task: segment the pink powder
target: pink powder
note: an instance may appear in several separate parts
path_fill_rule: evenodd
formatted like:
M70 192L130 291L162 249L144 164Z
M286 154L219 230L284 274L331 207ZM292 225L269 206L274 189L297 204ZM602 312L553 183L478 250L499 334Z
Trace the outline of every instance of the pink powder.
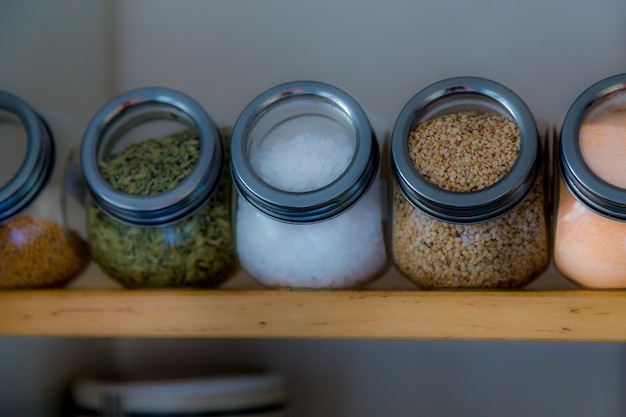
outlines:
M606 218L592 212L573 197L561 182L555 237L554 257L555 265L564 275L586 287L593 288L626 288L626 222ZM626 93L619 96L614 96L593 108L581 125L579 136L579 143L584 160L592 171L606 182L626 189Z
M593 288L626 288L626 222L608 219L589 210L573 197L561 182L554 251L554 261L557 268L567 277L586 287Z
M603 180L621 188L626 188L626 131L626 93L623 98L613 99L597 106L592 110L582 123L579 134L579 143L584 160L592 171Z

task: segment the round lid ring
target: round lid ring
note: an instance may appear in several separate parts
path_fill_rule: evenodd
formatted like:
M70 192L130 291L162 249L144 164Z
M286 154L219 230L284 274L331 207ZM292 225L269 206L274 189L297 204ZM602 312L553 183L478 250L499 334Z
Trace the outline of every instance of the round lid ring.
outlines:
M234 127L232 137L231 158L233 181L243 197L258 210L280 221L292 223L309 223L325 220L339 214L357 202L369 188L377 173L380 157L377 140L366 114L357 102L345 92L325 83L310 81L297 81L279 85L264 92L254 99L243 111ZM249 135L262 118L272 110L283 104L289 104L293 100L309 100L317 108L311 111L323 112L325 116L347 119L356 139L352 160L340 176L323 187L311 191L293 192L279 189L265 182L256 172L249 159ZM292 117L303 114L292 114Z
M565 117L560 134L558 154L558 164L561 176L566 186L575 197L591 210L598 214L615 220L626 221L626 190L603 180L592 171L585 161L580 146L579 135L582 124L587 113L596 103L613 94L622 91L626 92L626 74L619 74L599 81L584 91L573 103Z
M457 77L440 81L427 87L415 95L405 106L398 117L392 136L391 152L393 173L399 188L405 196L413 205L432 217L446 222L470 224L484 222L498 217L506 213L522 201L532 189L538 176L541 162L541 151L539 135L534 117L524 102L512 91L500 84L486 79L475 77ZM506 175L493 184L477 191L463 192L449 191L434 185L418 172L410 159L408 142L410 133L418 120L426 119L443 110L435 108L439 103L443 103L443 109L448 111L458 107L470 108L475 107L505 115L513 120L518 126L520 133L520 151L512 167Z
M8 92L0 91L0 111L5 111L18 118L26 132L27 148L23 162L14 175L7 183L0 187L0 224L6 223L25 210L37 197L46 185L53 171L55 160L55 148L53 135L45 120L40 116L26 103L18 97Z
M208 201L217 187L223 171L224 164L223 160L224 152L219 130L200 104L184 94L167 88L157 87L145 87L125 92L110 101L97 112L86 129L81 148L81 162L83 174L93 200L97 206L118 221L135 226L161 226L177 222L199 209ZM116 141L126 132L137 124L156 119L172 119L193 127L197 132L200 142L200 152L194 167L188 176L168 192L147 196L140 196L123 193L112 187L100 174L97 161L112 148Z

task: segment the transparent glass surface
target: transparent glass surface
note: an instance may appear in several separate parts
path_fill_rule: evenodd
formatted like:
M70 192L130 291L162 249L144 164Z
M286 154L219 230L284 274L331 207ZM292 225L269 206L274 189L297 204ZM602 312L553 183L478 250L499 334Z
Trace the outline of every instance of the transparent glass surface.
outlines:
M86 209L88 240L92 257L109 276L127 288L198 287L208 288L217 286L233 275L236 265L230 224L230 176L226 173L211 200L197 212L177 223L168 226L151 228L130 226L111 218L88 200L85 205Z
M59 202L60 198L60 189L56 187L47 187L34 204L7 223L0 227L0 288L38 288L59 287L71 281L85 269L89 261L87 244L75 229L66 229L61 221Z
M216 191L207 203L194 213L173 224L156 227L139 227L126 224L108 215L93 203L79 177L81 171L71 170L71 162L68 166L68 182L74 185L66 187L66 217L71 224L70 209L75 214L78 201L81 207L81 219L86 226L86 234L92 258L108 276L128 288L200 287L209 288L217 286L232 276L236 268L236 263L231 226L231 183L230 174L227 166ZM185 163L192 165L196 160L180 154L193 151L195 147L186 150L167 142L172 135L156 138L158 158L139 151L146 141L133 142L114 156L112 161L119 164L120 175L112 176L112 185L121 183L120 187L136 187L143 192L155 186L165 191L170 188L167 183L177 184L185 175L172 175L173 171L185 168ZM229 144L231 130L223 127L221 131L225 146ZM171 160L166 164L161 164L165 152ZM137 171L138 167L145 170L145 176ZM121 188L130 193L131 188ZM181 143L188 143L186 138Z
M348 167L355 153L356 141L356 129L343 110L339 109L332 103L318 97L297 97L278 102L261 115L251 130L248 145L249 159L253 168L259 177L272 186L284 191L297 192L306 192L322 188L337 179Z
M387 266L387 257L384 240L382 202L381 194L382 190L380 178L376 180L366 194L352 207L338 215L322 222L294 224L281 222L265 215L254 208L239 194L237 200L235 231L237 254L241 267L252 277L266 287L297 289L354 288L363 286L380 276Z
M423 213L408 202L396 185L392 188L391 249L394 263L405 276L425 289L476 289L519 288L528 284L546 269L549 261L548 238L548 228L546 219L544 187L543 181L539 178L534 188L524 201L502 216L490 221L474 224L456 224L439 221Z
M558 189L558 201L553 253L555 265L562 274L578 284L588 288L626 288L626 223L604 217L589 210L570 193L561 179Z
M6 185L15 175L23 163L27 152L27 134L20 120L14 114L0 110L0 188Z
M579 131L579 145L584 161L595 174L606 182L621 188L626 188L626 90L620 90L606 96L593 105L586 113Z
M61 189L57 183L50 181L33 196L28 195L15 206L11 206L11 215L4 224L0 225L0 288L46 288L63 286L81 273L86 267L89 261L87 244L76 230L66 228L62 220L60 203ZM11 113L0 110L0 188L7 185L15 176L24 163L28 150L28 139L26 130L18 117ZM54 155L38 155L39 163ZM25 184L32 191L33 182ZM38 180L30 176L29 181Z

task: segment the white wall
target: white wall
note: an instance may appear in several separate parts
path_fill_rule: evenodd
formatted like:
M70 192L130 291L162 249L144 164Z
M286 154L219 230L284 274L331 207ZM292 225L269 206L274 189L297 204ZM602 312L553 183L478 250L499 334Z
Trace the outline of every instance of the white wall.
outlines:
M112 7L103 1L84 2L73 0L61 0L47 1L26 0L22 1L0 1L0 89L8 91L19 96L41 113L51 126L59 149L55 174L56 181L61 175L64 162L70 147L80 143L84 129L92 116L109 96L111 79L107 25L111 20Z
M130 2L118 1L115 37L117 70L113 87L119 91L148 84L167 85L190 93L208 107L235 118L251 99L265 89L282 82L298 79L312 79L329 82L349 92L364 106L380 115L392 125L404 104L418 91L430 83L452 76L465 75L483 76L505 84L518 93L539 117L551 122L563 115L575 97L590 84L614 73L626 71L626 4L621 0L549 0L545 1L449 0L426 1L396 0L364 0L297 2L286 0L248 1L244 0L171 2L164 0L135 0Z
M430 83L453 75L481 75L503 83L517 92L540 118L553 122L563 115L571 101L588 85L611 74L626 71L626 3L622 0L563 0L503 2L492 0L383 1L319 0L315 2L220 0L210 2L149 0L115 1L44 0L0 1L0 88L20 95L47 116L60 136L61 158L72 143L76 143L90 117L113 94L143 85L162 85L180 89L199 100L210 111L234 120L246 104L261 91L284 81L307 78L332 83L353 95L363 106L391 125L409 97ZM287 374L298 417L329 415L337 417L410 416L454 416L600 415L610 417L624 415L624 348L622 344L573 344L389 341L64 339L0 337L0 415L54 415L53 405L63 381L77 371L110 366L140 372L159 369L180 374L247 366L264 366Z

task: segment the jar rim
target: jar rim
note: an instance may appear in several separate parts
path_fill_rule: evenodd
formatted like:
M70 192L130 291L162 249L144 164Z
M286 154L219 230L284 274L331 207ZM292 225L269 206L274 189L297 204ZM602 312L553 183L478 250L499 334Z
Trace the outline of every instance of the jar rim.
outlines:
M294 81L278 85L263 92L250 102L240 115L233 129L231 143L231 172L235 186L242 196L257 209L275 219L290 223L311 223L326 220L347 210L362 197L374 181L380 162L380 153L375 133L363 109L350 95L336 87L325 83L314 81ZM293 98L309 98L317 100L320 104L332 106L351 121L355 131L356 139L354 154L350 163L340 176L323 187L311 191L295 192L281 190L269 184L258 175L250 163L247 150L249 136L256 122L266 114L268 110Z
M588 111L598 102L609 95L619 91L626 91L626 73L615 75L604 79L587 88L573 103L567 113L562 125L559 137L558 160L558 165L561 176L565 185L575 198L595 213L615 220L626 221L626 190L610 183L602 179L592 171L585 161L580 147L579 134L581 126Z
M412 205L434 218L451 223L469 224L487 221L503 215L523 201L532 189L538 177L541 166L541 152L540 139L536 122L530 110L520 97L503 85L487 79L476 77L454 77L434 83L417 93L403 108L396 121L392 135L391 148L392 171L396 183L403 194ZM517 158L510 170L499 180L493 184L477 191L461 192L446 190L433 184L418 172L410 159L408 141L414 122L434 104L444 99L465 98L469 96L481 97L491 101L507 113L517 125L520 131L520 150Z
M199 103L179 91L162 87L144 87L127 91L117 96L104 105L94 116L86 129L81 146L80 157L83 176L92 199L99 208L118 221L133 226L164 226L180 221L200 209L214 194L224 170L224 152L221 134L215 124ZM124 193L114 188L101 176L98 166L98 159L103 148L110 141L115 141L131 128L143 121L170 119L187 122L196 129L200 143L199 156L189 175L169 191L149 196L141 196Z
M231 412L253 413L283 409L286 402L283 377L279 374L266 372L256 373L230 373L182 378L160 378L152 379L142 378L86 377L76 380L72 385L72 394L75 405L85 410L104 411L108 400L112 406L121 406L129 414L172 413L179 415L198 415L204 413L215 415Z
M53 134L45 119L41 116L23 100L17 96L5 91L0 91L0 110L5 111L17 117L20 121L26 133L27 147L26 154L22 163L13 176L7 183L0 187L0 224L6 223L22 212L35 201L47 184L52 174L55 162L55 146Z

